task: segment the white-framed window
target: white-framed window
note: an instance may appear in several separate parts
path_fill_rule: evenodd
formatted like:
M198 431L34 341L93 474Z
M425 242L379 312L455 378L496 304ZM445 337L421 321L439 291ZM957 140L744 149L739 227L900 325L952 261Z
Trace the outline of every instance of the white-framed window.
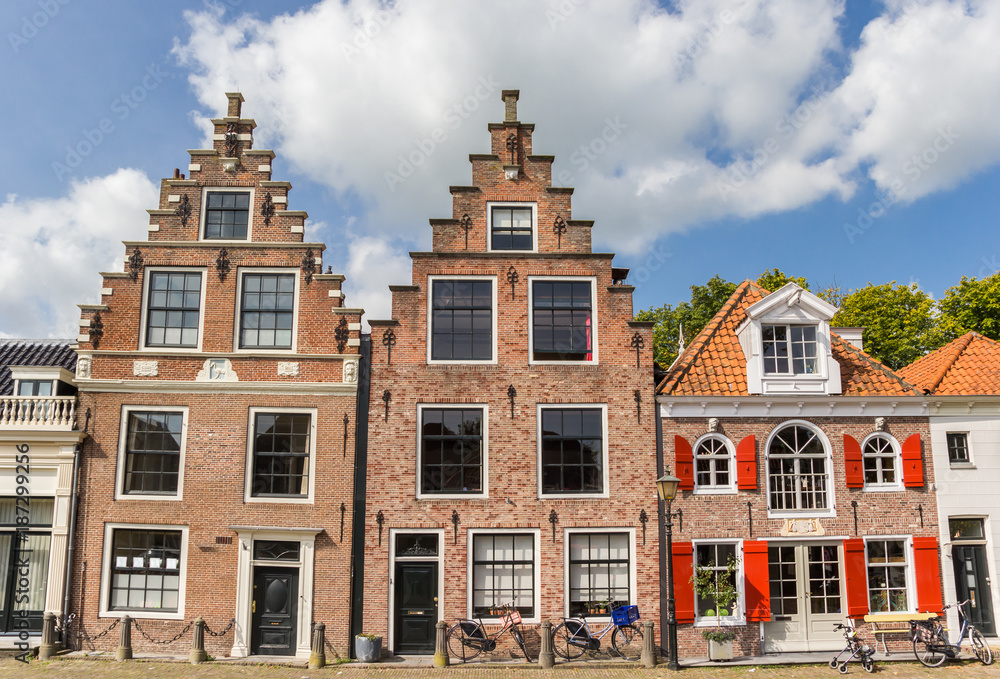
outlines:
M489 236L488 251L513 251L532 252L537 250L537 203L499 203L487 202L487 211L488 230Z
M469 529L469 560L468 571L472 576L469 580L469 617L498 618L493 608L512 601L526 622L537 622L539 618L540 573L539 568L539 530Z
M41 397L52 396L54 393L54 381L50 380L26 379L18 379L16 393L19 396L37 396Z
M174 349L198 351L202 346L203 326L202 318L205 305L205 283L206 269L185 267L157 267L147 269L144 279L140 347L144 349Z
M946 442L948 454L949 464L953 466L969 466L972 464L970 447L967 432L948 432L946 435Z
M188 417L188 408L184 406L154 406L127 405L122 407L116 481L116 499L181 500L183 493L184 462Z
M204 187L202 197L201 225L200 232L203 240L234 241L249 241L252 237L252 220L254 200L254 190L250 187Z
M544 277L528 276L529 304L529 362L535 364L589 364L598 362L598 338L596 312L596 277Z
M694 493L716 494L736 492L736 480L735 449L727 437L717 434L708 434L696 440L694 448L695 480Z
M174 525L105 523L100 608L100 617L118 617L127 614L135 618L184 620L188 525Z
M492 276L428 276L428 363L496 363L497 312L497 301L496 278Z
M869 609L872 614L885 613L915 612L912 585L913 581L912 564L912 547L910 538L905 536L878 536L865 538L865 544L867 575L867 584L869 595Z
M762 334L763 364L765 374L793 374L797 375L816 374L820 372L817 330L816 325L770 325L766 324L761 327Z
M298 269L241 269L239 273L239 287L237 299L237 315L236 342L239 350L262 351L294 351L296 345L297 325Z
M742 540L709 540L701 541L695 540L694 545L694 568L699 571L712 571L714 581L719 582L721 578L728 578L730 583L735 586L738 592L738 598L731 610L727 609L717 618L716 604L712 598L703 598L695 593L695 626L714 626L717 622L723 625L745 625L745 581L743 573ZM735 573L729 573L728 568L731 559L736 567Z
M635 530L602 530L594 528L574 528L564 530L567 545L565 570L567 582L566 587L566 612L567 617L594 616L609 615L614 607L633 603L636 599L636 566L633 556L635 552Z
M315 476L316 429L317 408L281 408L251 407L249 413L245 502L313 503Z
M537 404L538 441L539 497L608 497L609 475L607 451L607 404L569 404Z
M486 497L488 493L488 406L484 404L452 404L418 404L418 415L419 427L417 464L418 474L417 498L429 498Z
M829 441L820 429L805 421L794 420L782 424L770 434L766 448L766 457L768 488L768 515L774 517L809 515L814 516L834 516L834 498L832 490L832 464Z
M903 486L902 481L900 448L895 438L885 433L878 432L868 436L862 443L864 488L868 490L902 490Z

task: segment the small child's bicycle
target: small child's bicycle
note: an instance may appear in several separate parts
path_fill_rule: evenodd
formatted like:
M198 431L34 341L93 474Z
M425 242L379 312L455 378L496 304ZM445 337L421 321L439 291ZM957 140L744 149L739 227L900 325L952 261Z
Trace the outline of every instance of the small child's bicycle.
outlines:
M832 669L836 669L842 674L847 674L847 663L858 658L865 672L872 673L876 670L873 658L875 650L859 639L857 630L850 625L836 624L834 630L842 630L847 644L843 650L830 660L829 665Z
M509 630L529 663L533 661L527 651L521 626L522 619L519 612L512 601L501 606L503 625L499 631L491 635L487 633L481 620L461 619L450 627L447 633L447 645L450 655L463 662L473 659L484 651L491 652L496 648L497 639Z

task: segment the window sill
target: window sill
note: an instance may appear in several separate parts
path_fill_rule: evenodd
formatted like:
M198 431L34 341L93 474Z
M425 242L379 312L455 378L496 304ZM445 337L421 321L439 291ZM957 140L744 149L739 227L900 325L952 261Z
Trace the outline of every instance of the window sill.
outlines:
M977 466L973 463L969 462L949 462L949 468L956 470L975 470Z
M596 500L608 499L610 495L606 492L600 493L540 493L538 497L541 500Z
M98 618L121 618L127 615L132 619L169 620L179 620L183 621L185 618L183 611L179 612L160 612L140 610L116 610L110 611L101 609L99 613Z
M314 499L311 497L292 497L288 498L278 497L268 497L248 496L244 498L244 503L258 503L281 504L314 504Z
M433 359L427 359L427 365L446 365L450 366L455 365L495 365L499 362L494 358L489 359L465 359L461 360Z
M598 365L597 359L588 361L587 360L579 361L580 360L550 361L530 359L528 365L553 366L570 365L574 366L581 365Z
M127 494L115 494L115 501L130 501L134 500L143 501L179 501L183 500L183 496L180 494L173 495L139 494Z
M874 485L865 485L862 490L866 493L904 492L906 488L901 484L899 485L888 485L884 486Z
M433 493L418 493L415 500L422 501L435 501L478 500L489 499L488 493L443 493L439 494Z
M703 618L696 618L693 627L698 628L727 627L732 627L745 626L746 622L745 618L739 618L731 617L724 617L717 622L715 618L701 617Z
M695 496L706 495L734 495L738 494L738 489L726 487L709 487L697 488L697 487L690 493Z
M768 507L767 518L772 519L800 519L823 518L829 518L836 517L836 512L833 508L826 510L817 511L807 510L772 510Z

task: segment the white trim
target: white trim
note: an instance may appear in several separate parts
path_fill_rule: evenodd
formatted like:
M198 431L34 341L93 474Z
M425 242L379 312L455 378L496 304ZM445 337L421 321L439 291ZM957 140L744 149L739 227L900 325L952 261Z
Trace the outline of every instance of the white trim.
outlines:
M475 618L472 599L473 595L474 573L473 561L474 545L474 536L479 535L533 535L533 601L534 615L530 617L524 617L523 622L530 624L538 624L541 619L541 607L540 584L542 577L540 565L540 528L525 528L521 529L507 528L468 528L467 533L467 573L466 611L465 618ZM492 622L493 618L487 618L486 624Z
M740 538L706 538L692 540L692 574L697 568L697 548L699 544L706 545L731 544L736 546L737 567L736 578L737 588L739 595L736 603L739 614L722 617L719 621L719 626L746 626L745 594L746 584L745 579L743 545L744 540ZM695 619L693 627L716 627L716 617L698 616L698 608L697 593L693 591L693 583L688 584L692 587ZM682 582L681 586L685 586Z
M869 615L890 615L900 613L918 613L920 603L917 599L915 584L915 557L911 535L902 535L892 534L890 535L869 535L863 536L865 551L866 597L866 606L869 610ZM870 611L870 584L868 578L869 563L867 550L869 541L903 541L907 560L905 565L906 573L906 591L908 607L906 611L896 611L877 613Z
M486 252L522 253L529 252L535 253L538 252L538 234L539 230L538 217L538 206L537 202L529 201L488 201L486 204L486 221L487 225L486 234ZM532 233L532 247L530 250L492 249L492 220L493 208L523 208L526 207L531 207Z
M497 277L489 275L428 275L426 315L426 359L428 365L467 364L496 364L498 355L498 294ZM432 359L433 326L433 284L440 281L489 281L491 285L491 357L487 359Z
M536 403L536 444L537 496L541 499L600 499L610 497L610 484L608 439L609 435L607 403ZM602 493L544 493L542 482L542 410L571 410L573 409L600 409L602 420Z
M401 562L425 562L436 561L438 568L437 597L437 605L438 621L445 619L442 614L445 604L444 560L445 529L395 528L390 528L389 532L388 597L388 632L386 642L386 649L394 650L395 620L394 582L396 561L395 548L395 537L399 535L426 534L435 534L438 539L438 555L434 557L403 557Z
M235 298L235 305L233 345L233 352L242 355L263 352L285 355L296 353L299 315L300 291L300 269L293 267L247 267L239 266L237 270L237 288ZM294 283L293 296L291 339L291 348L257 347L241 348L240 343L240 335L242 327L242 291L245 275L265 274L291 274Z
M871 433L864 437L860 444L862 455L863 492L896 492L905 490L902 477L903 468L901 454L901 448L896 438L887 432L877 431ZM870 484L864 481L865 446L874 438L886 438L893 452L894 469L896 481L892 483L878 483Z
M691 396L657 395L662 418L768 418L783 419L787 418L832 417L928 417L930 404L922 396L910 395L861 397L836 395L801 394L797 395L748 395L725 397L709 395Z
M488 454L489 444L489 405L484 403L417 403L416 443L415 497L419 500L441 500L484 499L489 498L489 458ZM483 411L482 422L482 445L481 449L482 467L481 475L482 491L465 493L425 493L421 490L422 482L422 415L424 409L479 409Z
M317 422L318 408L271 407L257 406L250 406L248 412L246 448L244 503L290 504L314 504L315 491L316 469ZM270 496L260 497L252 495L254 442L256 437L255 426L255 419L257 414L305 414L310 416L310 433L308 463L308 493L306 497L292 497Z
M563 617L570 617L570 558L571 552L569 539L571 535L580 534L604 534L615 533L628 535L629 553L629 604L636 603L638 598L637 587L637 561L635 528L588 526L590 527L569 527L563 529L564 556L563 561L563 586L564 590L563 603ZM602 624L611 619L610 610L608 616L586 616L589 621L597 621Z
M45 381L62 382L72 385L76 378L74 373L60 367L54 366L9 366L12 378L15 382L13 396L17 396L19 381Z
M108 522L104 525L104 540L102 550L100 592L98 617L111 618L118 618L128 615L133 618L142 619L185 620L185 608L189 525L167 524L140 524ZM111 565L113 541L113 533L115 529L132 530L179 531L181 535L181 547L179 571L178 608L177 612L164 612L133 610L110 610L108 603L110 593Z
M597 281L596 276L527 276L527 323L528 345L528 365L599 365L599 349ZM591 285L591 360L574 361L570 360L561 361L543 360L534 360L533 355L533 285L535 281L542 282L552 282L565 281L576 282L589 281Z
M207 279L207 267L156 266L146 268L143 276L142 295L140 302L140 335L138 345L140 352L160 352L165 349L186 354L192 352L201 352L205 327L205 314ZM199 321L196 345L191 347L147 345L148 334L149 290L152 274L157 273L175 273L197 273L201 274L199 309L198 313Z
M692 494L697 495L731 495L738 493L736 475L736 452L733 443L727 436L714 432L710 432L700 436L692 446L694 486ZM728 454L730 484L723 486L699 486L698 482L697 459L697 452L700 445L710 439L720 440L724 445Z
M822 428L806 420L796 419L781 421L772 428L767 437L764 449L765 486L764 491L767 496L767 518L797 518L820 517L836 517L836 495L834 483L832 449L830 442ZM773 510L771 506L770 474L769 467L769 451L771 443L778 432L792 426L802 426L816 433L824 447L826 453L825 457L826 479L827 477L826 492L829 507L821 510Z
M198 240L208 243L231 244L242 244L252 241L253 235L255 196L255 187L225 186L203 186L200 207ZM207 198L209 193L237 193L235 192L248 193L249 197L247 235L245 239L211 239L205 237L207 210Z
M226 382L218 380L211 380L202 382L158 380L97 380L85 379L78 382L81 392L124 393L130 394L145 393L152 394L175 393L224 393L280 395L287 394L305 394L325 396L354 396L357 391L357 383L257 382ZM288 354L277 357L273 358L285 358ZM344 354L344 358L350 358L349 354Z
M183 499L183 487L185 468L185 458L188 427L188 406L132 405L122 405L119 423L119 437L115 481L114 500L123 500L179 501ZM181 437L178 464L177 493L172 495L160 494L124 493L124 482L126 462L126 442L128 434L128 419L131 412L182 413Z

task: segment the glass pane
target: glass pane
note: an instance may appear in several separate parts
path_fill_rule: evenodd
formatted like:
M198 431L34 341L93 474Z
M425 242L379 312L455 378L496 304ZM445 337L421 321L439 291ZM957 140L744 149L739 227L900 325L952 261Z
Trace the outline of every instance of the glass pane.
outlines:
M984 524L982 519L949 519L949 530L950 534L953 539L982 539L984 536Z

